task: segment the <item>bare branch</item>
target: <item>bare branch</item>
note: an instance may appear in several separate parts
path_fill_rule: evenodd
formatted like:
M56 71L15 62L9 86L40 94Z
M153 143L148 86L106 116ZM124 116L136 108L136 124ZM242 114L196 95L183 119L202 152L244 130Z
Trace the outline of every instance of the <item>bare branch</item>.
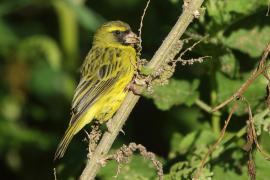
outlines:
M269 42L265 49L262 57L260 61L259 65L253 72L242 86L230 97L226 100L220 104L218 106L214 107L212 111L216 111L223 107L229 103L233 100L242 96L243 94L259 75L264 74L264 73L269 67L269 65L266 65L266 60L268 55L270 51L270 42Z
M140 26L138 30L139 34L140 44L141 47L142 40L141 35L142 37L142 31L144 18L147 10L149 6L151 0L148 0L144 9L143 13L141 17Z
M250 126L252 131L252 135L254 143L255 143L258 150L265 158L266 160L270 160L270 156L260 145L258 141L256 131L254 125L254 120L252 114L251 108L248 102L247 102L249 114L249 118Z

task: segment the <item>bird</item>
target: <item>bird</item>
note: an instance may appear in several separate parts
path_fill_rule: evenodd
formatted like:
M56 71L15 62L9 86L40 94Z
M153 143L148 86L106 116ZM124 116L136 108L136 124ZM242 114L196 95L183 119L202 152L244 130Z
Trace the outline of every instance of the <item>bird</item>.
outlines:
M92 46L83 63L80 72L81 76L73 97L71 108L71 116L68 127L55 152L54 160L59 159L63 157L69 144L74 136L87 124L94 120L98 121L99 123L103 123L111 119L122 103L128 92L128 87L132 81L137 70L137 53L136 48L139 44L140 40L127 23L120 21L109 21L100 26L96 31L93 38Z

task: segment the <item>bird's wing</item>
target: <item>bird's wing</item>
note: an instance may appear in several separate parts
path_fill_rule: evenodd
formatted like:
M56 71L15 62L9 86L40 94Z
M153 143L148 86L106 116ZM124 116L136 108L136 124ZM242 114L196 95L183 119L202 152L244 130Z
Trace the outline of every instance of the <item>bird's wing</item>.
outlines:
M121 67L121 60L115 58L120 58L122 56L116 57L115 49L105 48L106 49L97 48L91 50L84 63L82 67L82 74L81 79L76 89L72 104L72 117L70 121L70 125L74 124L97 100L109 91L110 91L112 86L116 83L123 72L124 71Z

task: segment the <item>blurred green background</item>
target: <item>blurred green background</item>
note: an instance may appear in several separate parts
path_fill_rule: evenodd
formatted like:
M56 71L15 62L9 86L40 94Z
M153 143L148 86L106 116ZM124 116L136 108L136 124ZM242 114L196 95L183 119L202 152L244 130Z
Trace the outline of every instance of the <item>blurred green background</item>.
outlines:
M136 33L139 26L140 20L146 1L142 0L1 0L0 5L0 141L0 175L6 179L20 179L24 180L37 179L44 180L53 179L53 168L56 167L58 179L77 179L86 163L87 145L84 131L75 136L63 159L54 163L53 158L57 145L67 127L70 116L70 103L79 78L79 68L91 46L93 34L99 25L108 20L121 20L129 23ZM257 65L261 54L270 38L270 17L266 16L269 0L205 0L201 18L194 21L182 38L192 38L183 47L188 47L203 37L208 37L184 57L188 59L207 55L213 57L204 62L190 66L178 66L172 80L165 86L155 87L152 95L141 98L124 127L125 135L120 134L113 146L113 151L125 144L132 142L141 143L150 151L154 152L164 164L165 179L190 179L208 148L216 139L231 106L224 108L217 116L205 111L230 96L246 79L250 73ZM240 106L233 118L225 137L226 140L213 155L202 174L201 179L248 179L247 166L248 155L242 148L245 143L245 128L247 117L247 107L239 101ZM182 12L182 0L152 0L145 18L142 37L143 41L142 58L150 59ZM269 111L265 103L267 81L261 76L245 94L246 99L250 102L255 119L257 133L261 144L266 150L270 151L269 131L270 123ZM156 172L151 163L136 154L129 164L123 166L117 179L156 179ZM266 180L270 175L270 164L258 152L254 152L255 161L257 166L257 179ZM110 162L98 175L98 179L112 179L117 170L115 162Z

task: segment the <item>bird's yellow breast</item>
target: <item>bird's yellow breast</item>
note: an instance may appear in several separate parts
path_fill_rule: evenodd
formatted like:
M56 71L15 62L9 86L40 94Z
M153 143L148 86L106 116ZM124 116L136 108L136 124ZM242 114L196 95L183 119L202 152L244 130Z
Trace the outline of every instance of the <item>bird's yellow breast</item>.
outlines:
M130 82L131 82L133 77L136 70L136 53L134 49L132 48L127 48L122 50L121 59L115 59L115 61L121 61L123 71L122 71L120 76L116 83L111 87L107 94L106 94L101 98L97 101L93 108L97 109L96 110L96 114L94 118L102 122L109 120L119 108L127 94L128 90L127 87ZM111 63L115 63L117 62L113 62Z

